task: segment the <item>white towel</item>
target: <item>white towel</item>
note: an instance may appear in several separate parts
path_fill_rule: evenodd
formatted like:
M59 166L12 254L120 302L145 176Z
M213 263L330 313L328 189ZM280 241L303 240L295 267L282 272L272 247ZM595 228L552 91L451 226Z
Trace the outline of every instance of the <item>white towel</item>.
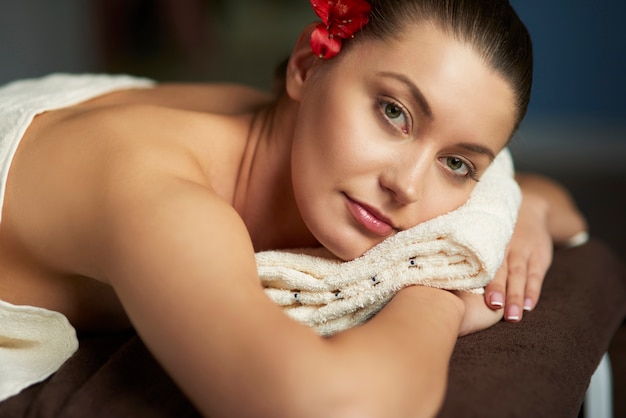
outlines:
M44 309L30 306L16 306L0 300L0 401L16 394L26 387L45 379L53 373L76 351L78 344L75 330L62 314ZM48 111L76 104L115 90L152 86L153 81L126 76L53 74L39 79L20 80L0 88L0 211L3 203L7 177L13 157L24 133L36 115Z
M16 306L0 300L0 401L16 394L25 388L33 384L44 380L57 370L78 348L78 343L75 331L65 316L59 313L40 308L25 306Z
M480 291L492 279L503 260L505 248L512 235L521 198L521 192L513 177L513 163L509 152L506 148L497 157L476 186L467 202L458 209L398 233L379 244L357 259L344 262L332 257L328 252L318 249L305 249L289 251L269 251L257 253L256 257L259 276L267 294L273 301L282 306L290 317L313 328L321 335L328 335L362 323L383 307L402 287L417 284L452 290Z

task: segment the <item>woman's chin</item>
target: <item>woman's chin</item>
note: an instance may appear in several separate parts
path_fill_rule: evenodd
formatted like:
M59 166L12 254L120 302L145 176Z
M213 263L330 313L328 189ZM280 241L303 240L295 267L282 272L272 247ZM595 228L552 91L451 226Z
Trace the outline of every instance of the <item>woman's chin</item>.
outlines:
M328 245L324 245L325 248L336 257L344 261L350 261L360 257L364 254L376 244L374 243L353 243L355 242L349 243L329 243Z

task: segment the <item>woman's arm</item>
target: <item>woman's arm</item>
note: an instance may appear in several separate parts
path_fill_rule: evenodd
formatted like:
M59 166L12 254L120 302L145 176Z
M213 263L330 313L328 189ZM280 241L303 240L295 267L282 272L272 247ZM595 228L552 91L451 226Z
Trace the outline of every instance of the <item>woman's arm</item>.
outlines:
M133 323L151 351L202 412L208 416L330 417L335 416L431 416L439 406L444 392L450 354L455 343L464 309L458 298L446 291L413 286L401 292L369 323L327 339L317 336L309 329L291 320L267 298L259 285L253 251L245 227L233 209L204 187L181 180L151 175L151 186L139 188L128 186L134 182L126 175L127 185L118 188L104 217L106 236L96 248L101 274L112 283Z
M13 220L20 225L20 236L29 242L29 251L37 254L56 271L98 279L111 285L138 333L154 355L203 414L216 418L222 416L322 417L345 416L433 416L443 398L450 354L456 341L465 307L451 292L415 286L402 291L372 321L326 340L290 318L265 295L257 275L253 246L244 223L232 206L209 187L206 171L179 141L172 143L168 137L188 120L161 108L122 108L69 117L61 114L58 126L45 126L46 139L32 142L46 159L31 161L38 170L26 176L12 201L23 211L28 207L32 211ZM55 150L45 149L44 144L56 144ZM103 123L115 117L116 124Z
M493 309L504 309L504 318L515 323L522 319L523 311L531 311L538 302L544 277L551 263L553 245L568 245L571 239L586 231L587 225L583 216L577 208L571 196L564 187L552 180L538 175L517 173L516 178L521 187L523 196L518 219L513 236L507 248L505 259L495 278L485 289L485 301Z

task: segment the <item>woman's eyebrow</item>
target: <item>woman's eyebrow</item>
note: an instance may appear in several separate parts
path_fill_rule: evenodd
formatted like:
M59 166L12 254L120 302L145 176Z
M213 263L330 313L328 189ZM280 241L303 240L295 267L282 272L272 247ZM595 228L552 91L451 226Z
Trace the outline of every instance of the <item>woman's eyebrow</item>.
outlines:
M491 150L488 148L478 144L470 143L460 143L456 145L461 148L465 149L474 153L482 154L486 155L492 162L495 158L495 153Z
M428 102L425 97L416 85L406 76L399 73L386 71L383 71L376 73L380 76L394 79L405 85L408 89L413 98L421 108L423 112L429 119L433 120L434 118L433 114ZM488 148L478 144L472 143L465 142L457 144L458 147L463 148L474 153L486 155L492 162L495 158L495 153Z
M433 116L432 111L426 99L422 93L419 89L409 78L402 74L391 72L384 71L377 74L381 76L392 78L402 83L406 86L416 102L418 103L421 108L423 112L428 118L432 120Z

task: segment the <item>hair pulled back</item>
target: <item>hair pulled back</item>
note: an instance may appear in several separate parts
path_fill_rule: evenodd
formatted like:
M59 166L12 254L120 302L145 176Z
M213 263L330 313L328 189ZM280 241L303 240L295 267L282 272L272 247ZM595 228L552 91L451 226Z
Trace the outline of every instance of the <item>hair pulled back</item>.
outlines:
M503 76L510 85L516 98L517 112L516 129L526 113L530 99L533 68L532 43L527 29L507 0L370 0L371 6L370 22L356 36L360 39L396 39L412 25L428 23L433 24L445 33L470 46L490 67Z

